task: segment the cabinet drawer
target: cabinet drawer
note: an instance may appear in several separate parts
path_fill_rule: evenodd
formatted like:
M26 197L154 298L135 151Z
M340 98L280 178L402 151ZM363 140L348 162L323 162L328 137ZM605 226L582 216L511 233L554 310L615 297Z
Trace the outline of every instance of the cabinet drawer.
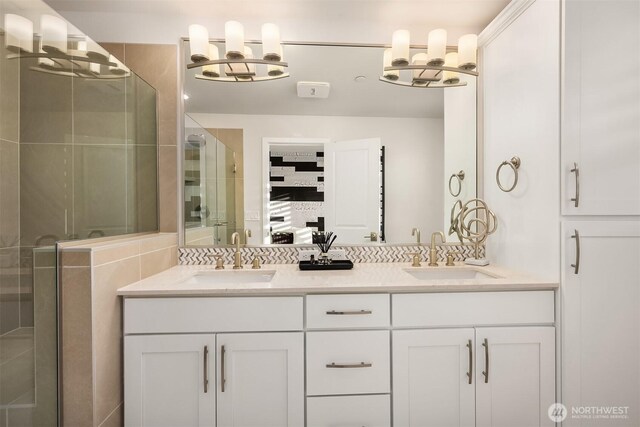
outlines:
M554 320L554 291L514 291L512 292L471 292L449 293L407 294L397 294L392 296L393 327L468 326L495 325L507 324L514 325L543 324L552 324Z
M388 393L390 389L390 340L389 331L346 331L342 332L307 332L307 395L359 394L364 393Z
M352 295L307 295L306 306L307 329L327 329L388 327L390 323L390 296L386 294L354 294Z
M307 398L307 427L315 427L354 426L379 427L390 427L390 399L389 395L368 395L366 396L345 396L313 397Z
M232 332L239 331L257 332L266 331L295 331L303 329L303 297L235 297L213 298L194 297L190 298L126 298L124 304L125 334L162 333Z

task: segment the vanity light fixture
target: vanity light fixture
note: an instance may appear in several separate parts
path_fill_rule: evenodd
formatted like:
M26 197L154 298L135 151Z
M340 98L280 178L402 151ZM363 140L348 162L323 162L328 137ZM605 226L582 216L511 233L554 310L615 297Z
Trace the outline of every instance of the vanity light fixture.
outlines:
M252 48L245 45L244 28L242 24L236 21L227 21L225 25L224 58L220 54L220 46L210 41L208 30L203 26L194 24L189 27L189 39L191 64L187 64L187 69L202 68L202 74L194 77L202 80L226 82L253 82L274 80L289 77L285 70L289 65L284 61L279 29L275 24L267 23L262 26L262 54L257 57ZM262 66L266 69L266 75L259 76L259 72L264 73Z
M36 58L36 65L29 67L30 70L68 77L78 77L92 79L105 79L121 78L130 74L128 68L114 58L110 58L106 52L97 43L83 35L69 35L66 20L57 16L45 14L40 16L40 34L36 35L33 31L35 26L31 20L16 14L4 14L5 46L11 53L6 56L7 59Z
M408 87L429 88L441 88L465 86L468 84L460 79L460 73L473 76L479 76L475 70L477 66L477 35L473 34L464 35L459 39L457 51L447 48L447 32L443 29L437 29L429 31L427 49L414 54L409 61L411 51L409 31L403 30L396 30L392 36L392 49L385 49L383 57L383 72L379 79L384 82ZM402 79L405 70L412 77Z

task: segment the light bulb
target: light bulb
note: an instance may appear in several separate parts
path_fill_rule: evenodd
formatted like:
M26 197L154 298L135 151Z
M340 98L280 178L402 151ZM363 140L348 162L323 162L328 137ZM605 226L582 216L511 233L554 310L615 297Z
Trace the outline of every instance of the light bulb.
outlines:
M442 83L447 85L458 84L460 81L458 72L447 71L443 71L443 78ZM451 52L446 54L444 66L447 67L458 68L458 52Z
M40 26L42 38L42 49L48 53L56 53L61 52L66 54L68 49L67 34L67 22L56 16L46 14L41 16L41 21Z
M196 24L189 25L189 38L191 57L192 62L200 62L209 60L209 37L208 30L204 26Z
M446 30L442 29L437 29L429 32L428 37L428 65L433 66L441 66L445 63L445 59L447 40L447 34Z
M220 64L210 64L212 65L207 65L203 67L203 75L209 77L220 77ZM208 49L208 56L210 61L219 60L219 50L217 46L213 44L209 44Z
M5 47L10 51L18 53L23 52L33 53L33 24L30 20L19 15L11 14L6 14L4 17L5 41Z
M472 70L476 68L477 64L477 35L473 34L468 34L460 37L458 45L459 68L466 70Z
M405 30L396 30L392 36L392 59L391 64L394 66L404 66L408 65L409 61L410 49L410 35L409 31Z
M262 26L263 59L273 61L281 61L280 48L280 32L278 26L271 23L267 23Z
M229 59L244 59L244 29L242 24L236 21L227 21L225 24L225 37L226 57Z
M391 81L395 81L399 79L399 70L393 70L385 71L386 67L392 66L392 49L385 49L383 56L383 69L382 73L383 77Z

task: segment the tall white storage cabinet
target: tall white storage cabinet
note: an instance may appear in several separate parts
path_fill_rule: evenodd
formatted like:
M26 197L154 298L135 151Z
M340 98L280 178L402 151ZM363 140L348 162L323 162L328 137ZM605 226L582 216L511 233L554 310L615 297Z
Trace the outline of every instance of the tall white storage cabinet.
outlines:
M563 80L562 160L563 196L562 210L564 215L640 215L640 2L625 0L600 1L566 0L564 18L564 65ZM611 69L604 78L601 66L610 63Z
M562 235L562 389L561 400L570 410L564 426L640 426L640 260L640 129L640 2L623 0L601 1L565 0L562 90L562 141L561 145ZM605 411L617 406L625 413L619 417L583 414L590 406ZM615 71L603 82L597 69L603 64L615 64ZM573 416L572 409L582 412Z
M627 417L616 420L577 418L569 414L564 426L640 426L640 221L565 221L563 228L563 249L564 265L562 282L564 332L563 341L562 401L571 411L571 407L628 407Z

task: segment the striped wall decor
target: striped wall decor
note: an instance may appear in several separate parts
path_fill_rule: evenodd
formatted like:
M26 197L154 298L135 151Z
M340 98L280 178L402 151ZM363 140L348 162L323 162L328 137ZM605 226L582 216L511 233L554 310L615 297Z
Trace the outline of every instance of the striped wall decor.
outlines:
M345 249L346 257L356 263L373 263L410 262L410 256L406 253L420 251L423 260L428 261L429 255L429 246L425 245L418 246L414 245L356 246L341 245L331 249ZM247 247L241 248L243 263L250 264L256 255L261 255L263 264L298 264L298 252L301 250L318 249L314 246L282 246L260 247ZM203 265L216 264L212 254L223 254L225 264L233 263L235 248L231 247L181 247L179 251L179 265ZM447 244L437 246L438 261L445 261L447 252L452 251L459 252L454 256L456 261L462 261L467 258L473 257L474 247L467 244ZM480 251L480 256L484 257L485 249L482 245Z

